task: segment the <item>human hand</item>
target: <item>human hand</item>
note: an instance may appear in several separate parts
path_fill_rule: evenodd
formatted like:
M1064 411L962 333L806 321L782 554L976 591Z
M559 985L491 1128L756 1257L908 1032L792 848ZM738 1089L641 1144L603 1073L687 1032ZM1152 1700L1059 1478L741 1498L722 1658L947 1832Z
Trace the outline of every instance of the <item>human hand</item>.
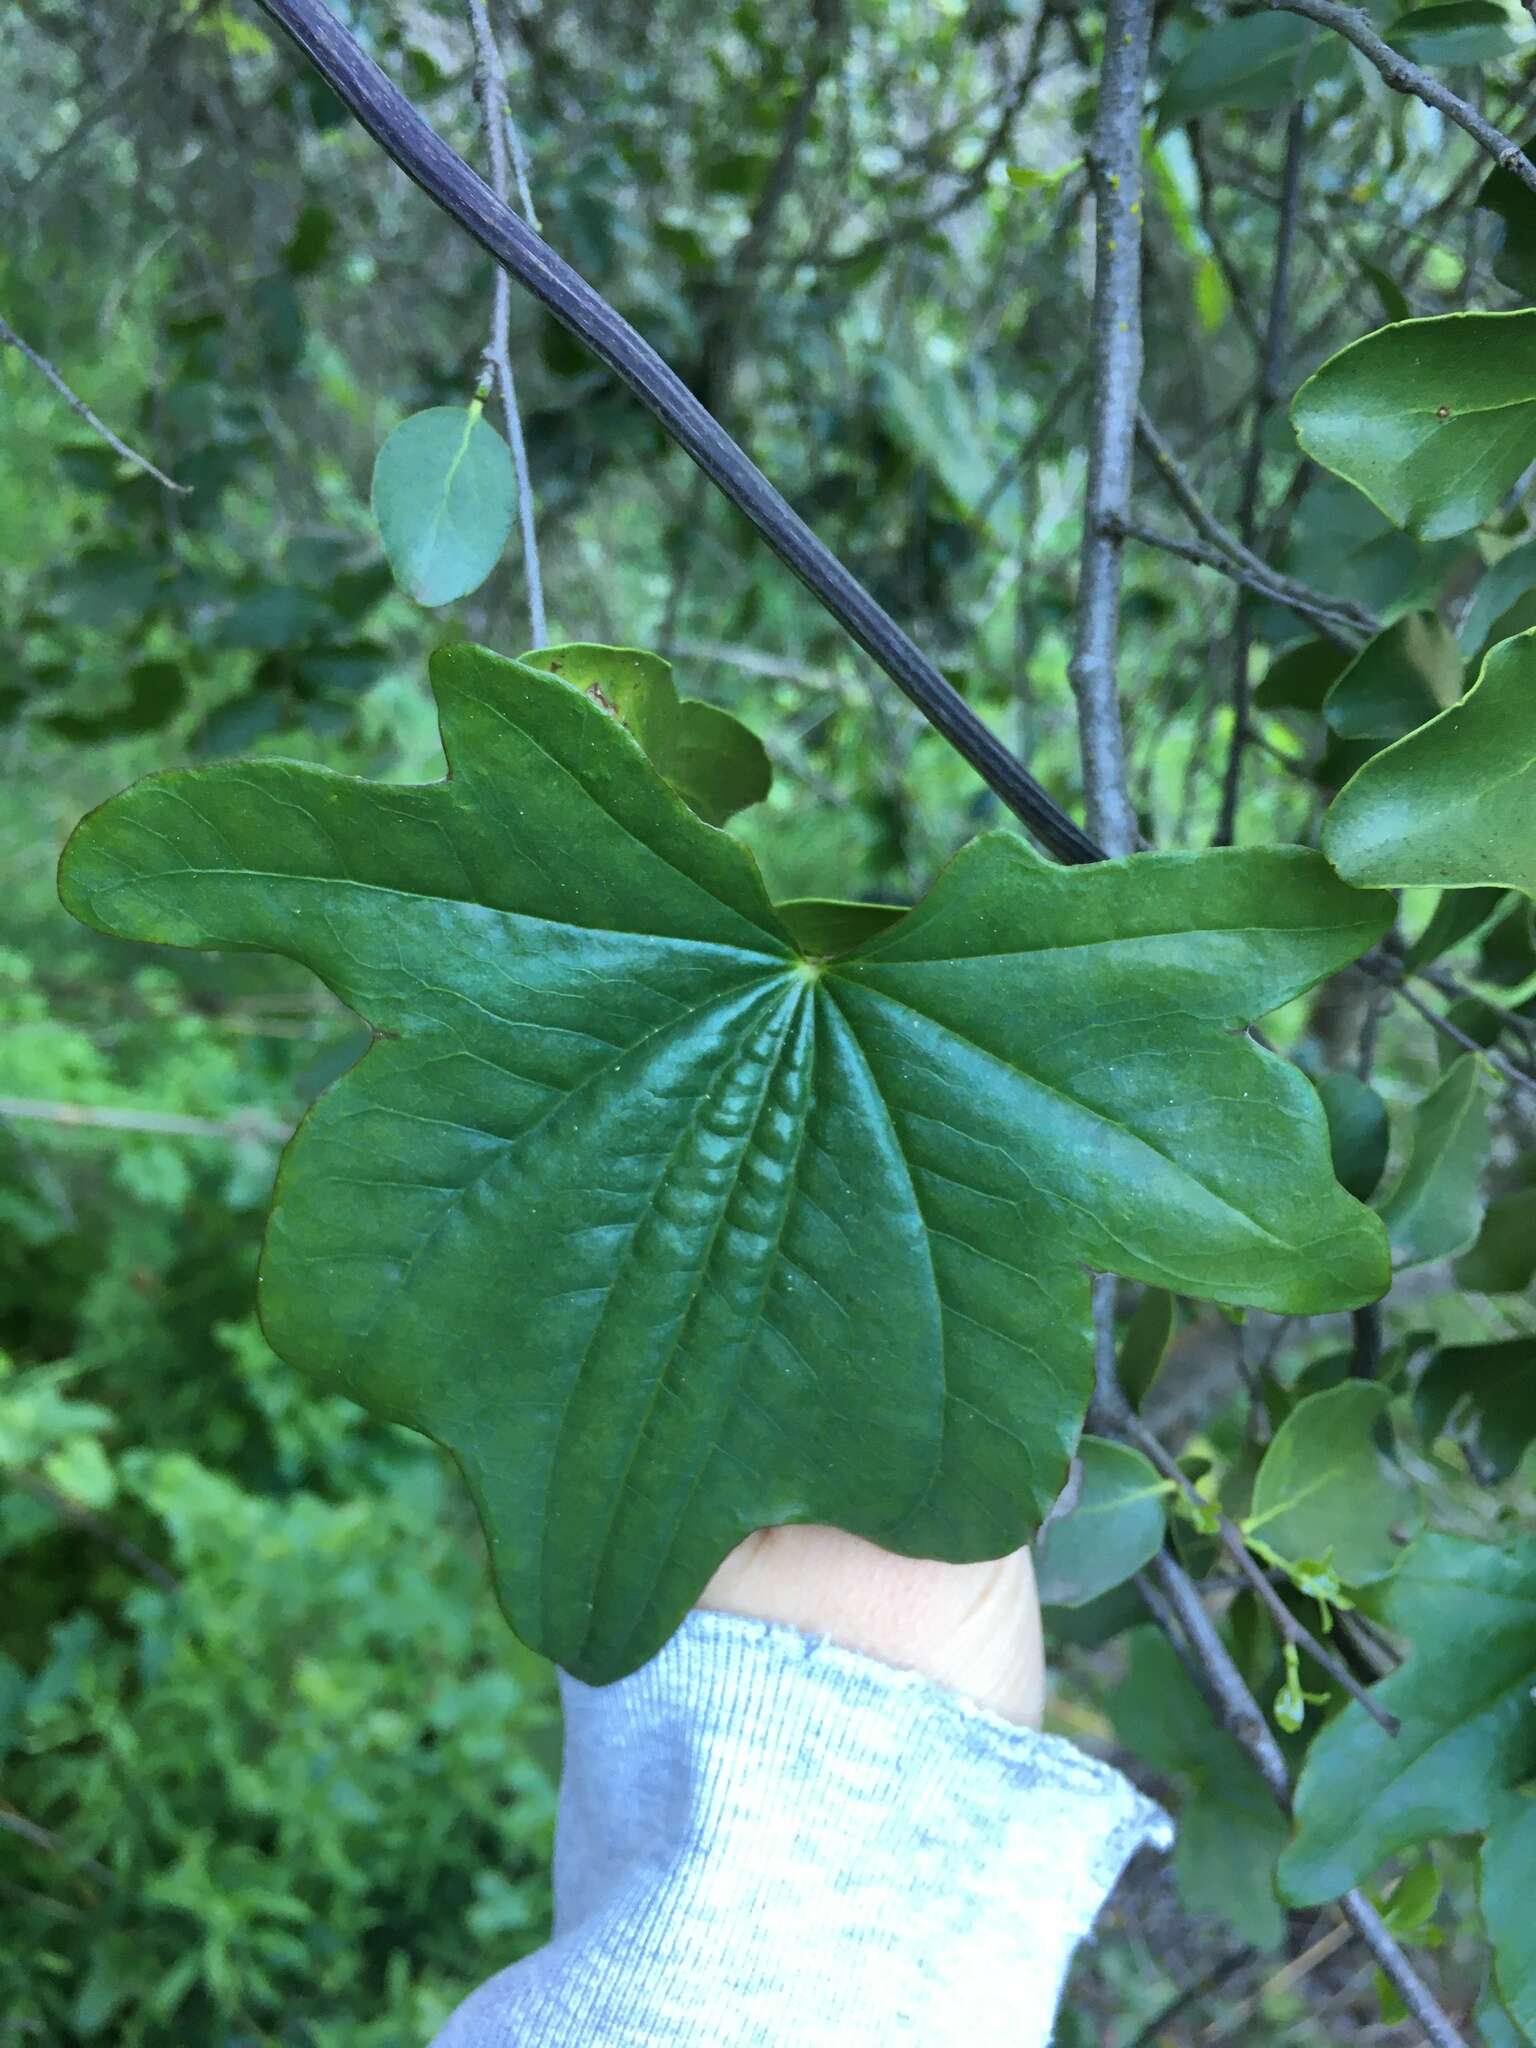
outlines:
M1020 1724L1038 1727L1044 1703L1044 1663L1039 1606L1029 1551L1023 1548L1000 1560L963 1565L905 1558L833 1527L812 1525L769 1528L746 1538L720 1565L699 1600L703 1607L786 1624L896 1666L914 1670Z

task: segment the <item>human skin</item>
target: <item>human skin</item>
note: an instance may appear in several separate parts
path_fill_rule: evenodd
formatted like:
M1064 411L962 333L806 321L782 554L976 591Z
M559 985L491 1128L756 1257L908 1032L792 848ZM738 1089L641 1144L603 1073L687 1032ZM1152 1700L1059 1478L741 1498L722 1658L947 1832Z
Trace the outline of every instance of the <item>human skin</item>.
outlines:
M748 1537L722 1562L700 1598L699 1606L790 1625L901 1668L912 1669L1023 1726L1039 1727L1043 1708L1045 1675L1039 1606L1029 1551L1023 1548L1000 1560L962 1565L901 1557L836 1528L814 1525L771 1528Z

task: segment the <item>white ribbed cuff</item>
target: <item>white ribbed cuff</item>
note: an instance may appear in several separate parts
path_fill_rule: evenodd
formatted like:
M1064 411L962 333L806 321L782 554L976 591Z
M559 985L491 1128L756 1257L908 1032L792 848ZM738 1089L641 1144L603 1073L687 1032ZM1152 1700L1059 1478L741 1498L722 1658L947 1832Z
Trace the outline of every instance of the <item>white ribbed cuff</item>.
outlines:
M922 1678L782 1626L696 1611L649 1666L602 1690L563 1678L567 1738L556 1853L556 1936L549 1946L484 1985L451 2020L435 2048L1039 2048L1046 2048L1069 1959L1129 1857L1143 1844L1168 1845L1167 1818L1117 1773L1061 1740L1021 1728Z

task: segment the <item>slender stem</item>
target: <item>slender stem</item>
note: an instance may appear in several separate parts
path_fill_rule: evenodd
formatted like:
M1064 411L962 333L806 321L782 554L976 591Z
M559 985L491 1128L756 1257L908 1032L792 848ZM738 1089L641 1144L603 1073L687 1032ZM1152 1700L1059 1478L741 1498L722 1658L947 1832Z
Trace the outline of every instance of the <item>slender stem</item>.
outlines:
M179 495L189 495L191 487L176 482L147 458L134 450L106 425L89 405L73 391L52 363L35 350L0 317L0 345L12 347L37 369L77 415L120 457L149 475L168 490Z
M1092 327L1093 394L1075 645L1069 669L1076 699L1086 805L1090 828L1111 856L1131 854L1138 845L1137 821L1128 791L1117 679L1123 528L1131 498L1136 414L1143 362L1141 310L1142 210L1141 119L1155 10L1151 0L1108 0L1097 121L1088 156L1096 202L1096 264Z
M1384 628L1380 617L1353 600L1332 598L1275 568L1222 524L1202 501L1190 478L1149 414L1142 408L1137 419L1138 437L1172 496L1191 523L1218 554L1272 588L1279 600L1300 611L1326 611L1336 614L1341 623L1335 630L1342 636L1361 641L1375 637Z
M32 1821L8 1804L0 1804L0 1829L68 1862L106 1886L115 1886L117 1881L113 1872L96 1859L73 1850L60 1836Z
M137 1572L168 1592L178 1591L178 1580L168 1569L90 1508L54 1486L40 1476L24 1470L10 1469L5 1480L49 1508L61 1518L91 1535L113 1551Z
M1360 1890L1350 1890L1340 1901L1340 1907L1382 1972L1435 2048L1468 2048L1464 2038L1417 1973L1372 1902Z
M1304 598L1290 579L1258 570L1218 550L1136 521L1117 522L1123 538L1167 552L1198 566L1210 568L1251 591L1297 613L1331 635L1358 647L1365 640L1354 617L1319 592Z
M1269 1613L1282 1639L1302 1650L1390 1735L1398 1735L1400 1724L1363 1687L1346 1665L1294 1616L1250 1550L1241 1530L1223 1513L1217 1512L1216 1534L1235 1567ZM1134 1412L1116 1388L1106 1389L1101 1371L1096 1398L1096 1417L1112 1433L1135 1446L1162 1474L1176 1484L1192 1507L1203 1513L1210 1513L1210 1503L1202 1498L1176 1460Z
M1246 1752L1283 1813L1291 1815L1292 1791L1284 1758L1264 1716L1204 1606L1196 1586L1167 1550L1153 1560L1137 1581L1151 1612L1200 1674L1200 1689L1214 1708L1219 1721ZM1434 2048L1468 2048L1468 2044L1418 1974L1368 1899L1357 1889L1342 1896L1339 1906ZM1182 1646L1172 1632L1175 1627L1183 1632Z
M210 1137L245 1142L283 1144L292 1134L292 1127L259 1111L246 1111L222 1121L187 1115L14 1097L0 1097L0 1120L40 1121L73 1128L93 1128L169 1136Z
M1137 2033L1128 2044L1128 2048L1156 2048L1166 2038L1169 2027L1191 2009L1223 1986L1254 1957L1254 1949L1246 1945L1230 1951L1168 2001Z
M1523 1089L1536 1090L1536 1076L1514 1064L1493 1048L1484 1046L1423 1000L1402 980L1400 968L1368 956L1355 963L1357 970L1374 977L1384 984L1438 1032L1464 1051L1475 1055L1508 1082Z
M510 354L510 278L499 264L495 268L491 338L484 356L498 388L517 483L519 520L532 647L543 647L548 637L530 470ZM506 203L509 185L507 137L504 118L508 98L505 73L484 0L467 0L476 51L475 86L490 164L492 189L499 200ZM526 193L526 183L520 179L520 190Z
M1303 16L1340 34L1373 65L1391 89L1418 98L1461 128L1504 169L1514 174L1532 193L1536 193L1536 167L1515 142L1434 75L1406 58L1380 35L1364 8L1339 4L1339 0L1265 0L1271 8Z
M654 350L452 151L319 0L257 0L264 12L290 35L339 98L402 169L633 390L671 436L742 512L795 574L1048 850L1066 862L1085 862L1103 857L1103 849L1054 802L866 590L822 543Z
M1265 431L1281 395L1280 383L1286 349L1292 263L1300 201L1301 169L1305 138L1305 102L1295 100L1289 114L1278 226L1262 362L1254 404L1239 519L1239 542L1250 551L1257 533ZM1233 719L1214 844L1233 844L1245 752L1251 732L1251 694L1249 676L1253 629L1252 609L1245 596L1239 598L1235 623L1232 686Z
M1283 1754L1263 1712L1228 1651L1196 1585L1167 1548L1153 1559L1138 1581L1155 1617L1166 1630L1165 1612L1173 1617L1203 1678L1202 1689L1216 1710L1219 1721L1242 1747L1281 1810L1289 1816L1292 1806L1291 1782Z

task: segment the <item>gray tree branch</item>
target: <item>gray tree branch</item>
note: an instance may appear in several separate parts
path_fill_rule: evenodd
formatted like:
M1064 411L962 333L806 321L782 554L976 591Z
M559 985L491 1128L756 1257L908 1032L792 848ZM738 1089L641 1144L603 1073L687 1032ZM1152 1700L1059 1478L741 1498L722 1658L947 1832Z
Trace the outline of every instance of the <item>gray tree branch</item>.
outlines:
M1199 1685L1220 1722L1246 1752L1283 1814L1291 1815L1292 1790L1285 1760L1262 1712L1205 1607L1197 1588L1171 1554L1164 1550L1137 1580L1151 1613L1177 1646L1181 1632L1184 1651ZM1340 1908L1434 2048L1468 2048L1468 2044L1363 1893L1352 1889L1339 1900Z
M1139 834L1128 787L1116 672L1125 522L1130 507L1136 418L1143 360L1141 313L1142 190L1141 129L1154 14L1153 0L1110 0L1105 21L1098 115L1088 157L1095 198L1096 267L1092 327L1093 393L1075 641L1069 670L1077 704L1080 749L1089 828L1112 857L1134 852Z
M1499 164L1536 195L1536 167L1517 144L1433 74L1403 56L1379 34L1365 9L1342 4L1337 0L1264 0L1272 9L1302 16L1338 33L1374 66L1390 89L1416 97L1457 125Z
M504 267L495 266L491 336L484 358L497 386L517 481L518 511L532 647L544 647L548 637L531 476L510 354L511 283ZM508 138L510 117L505 71L484 0L467 0L476 53L475 86L491 172L490 185L497 198L506 203L509 189ZM525 211L530 211L526 179L519 169L519 188Z
M1123 538L1169 553L1198 566L1210 568L1256 594L1293 610L1324 631L1357 647L1364 639L1356 619L1339 604L1318 592L1302 596L1298 585L1277 573L1266 573L1216 549L1148 525L1141 521L1117 522Z

